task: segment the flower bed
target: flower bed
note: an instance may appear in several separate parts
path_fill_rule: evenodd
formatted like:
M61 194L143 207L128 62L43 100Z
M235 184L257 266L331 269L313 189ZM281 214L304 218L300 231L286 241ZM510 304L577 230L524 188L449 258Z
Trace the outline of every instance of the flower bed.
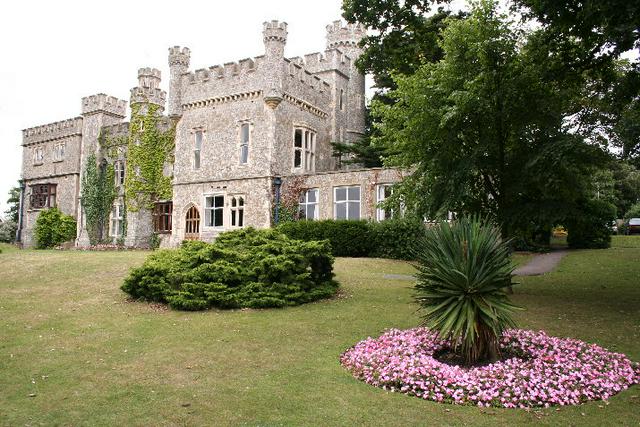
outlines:
M513 329L505 332L501 338L501 351L514 356L486 366L467 368L450 365L439 361L433 356L449 347L449 342L439 339L436 333L425 328L415 328L407 330L390 330L378 338L369 338L357 344L341 355L341 364L357 378L375 386L439 402L513 408L546 407L553 405L573 405L592 400L606 399L640 381L640 366L621 354L610 352L598 346L573 339L551 337L542 332Z

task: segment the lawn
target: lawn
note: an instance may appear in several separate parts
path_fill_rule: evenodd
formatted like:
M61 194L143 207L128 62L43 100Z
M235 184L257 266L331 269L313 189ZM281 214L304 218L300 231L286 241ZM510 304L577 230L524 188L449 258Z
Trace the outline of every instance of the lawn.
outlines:
M4 425L387 425L515 425L530 423L546 425L637 425L640 421L640 389L637 385L606 402L532 411L462 407L432 403L371 387L352 378L338 363L340 353L364 337L379 335L386 327L409 328L420 322L411 299L410 281L384 279L384 273L411 274L413 268L405 262L374 259L337 259L335 268L343 289L336 299L287 309L265 310L210 311L195 313L169 311L160 306L128 301L118 287L129 268L141 264L148 252L19 251L3 246L0 262L0 423ZM570 252L555 272L544 276L518 278L513 300L527 309L516 317L523 328L545 329L551 334L580 338L626 354L638 362L640 356L640 237L615 237L613 249Z

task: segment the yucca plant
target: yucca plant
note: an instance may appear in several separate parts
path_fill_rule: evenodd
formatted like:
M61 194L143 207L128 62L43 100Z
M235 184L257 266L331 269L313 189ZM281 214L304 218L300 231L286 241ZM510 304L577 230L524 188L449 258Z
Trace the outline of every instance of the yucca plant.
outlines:
M513 269L508 243L501 238L500 231L486 219L471 217L457 220L451 224L442 222L430 228L418 246L417 255L419 260L415 298L419 305L424 324L438 333L440 337L450 339L455 353L462 358L467 366L480 362L497 360L500 356L499 339L504 329L515 326L511 315L518 307L509 302L505 289L511 286Z

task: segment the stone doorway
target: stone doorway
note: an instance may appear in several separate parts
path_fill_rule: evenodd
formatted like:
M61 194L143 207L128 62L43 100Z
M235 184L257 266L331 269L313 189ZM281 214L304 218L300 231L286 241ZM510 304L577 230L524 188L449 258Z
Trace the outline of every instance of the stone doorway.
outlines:
M200 218L199 211L195 206L191 206L187 212L185 220L185 233L184 240L199 240L200 236L199 234Z

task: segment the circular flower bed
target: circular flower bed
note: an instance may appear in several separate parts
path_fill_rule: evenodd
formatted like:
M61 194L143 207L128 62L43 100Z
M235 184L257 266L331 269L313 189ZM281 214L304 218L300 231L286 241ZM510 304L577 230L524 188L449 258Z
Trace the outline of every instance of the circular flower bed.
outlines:
M341 362L355 377L375 386L439 402L513 408L546 407L553 405L573 405L591 400L606 399L640 381L640 366L621 354L610 352L598 346L573 339L550 337L544 333L517 329L506 331L501 338L500 346L502 351L511 357L489 365L469 368L454 366L439 361L433 356L451 347L449 342L438 338L436 333L425 328L415 328L407 330L390 330L378 338L364 340L342 354Z

